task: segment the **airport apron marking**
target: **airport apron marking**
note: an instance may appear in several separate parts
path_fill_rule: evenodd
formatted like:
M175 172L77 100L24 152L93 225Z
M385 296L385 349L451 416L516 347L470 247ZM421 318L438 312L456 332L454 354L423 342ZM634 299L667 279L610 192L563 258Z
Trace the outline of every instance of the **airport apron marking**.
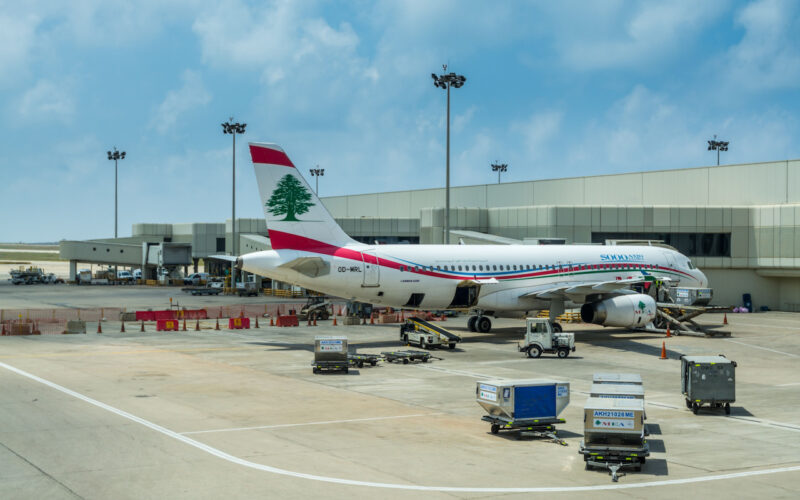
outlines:
M619 484L602 484L585 486L559 487L467 487L433 486L372 482L337 478L291 471L257 463L237 457L127 412L94 399L2 362L0 362L0 367L68 395L115 414L229 462L256 470L297 478L353 486L360 486L401 490L459 492L522 493L545 492L568 492L629 489L687 484L764 475L779 473L800 471L800 466L785 467L679 479Z

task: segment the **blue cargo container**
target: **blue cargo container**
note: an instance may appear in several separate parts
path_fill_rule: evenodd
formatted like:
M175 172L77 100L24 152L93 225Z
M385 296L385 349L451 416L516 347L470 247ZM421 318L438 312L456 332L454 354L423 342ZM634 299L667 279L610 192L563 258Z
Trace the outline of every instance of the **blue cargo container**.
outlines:
M477 401L490 415L515 420L523 420L556 418L569 403L569 383L551 380L533 379L525 380L491 380L478 382L476 390Z

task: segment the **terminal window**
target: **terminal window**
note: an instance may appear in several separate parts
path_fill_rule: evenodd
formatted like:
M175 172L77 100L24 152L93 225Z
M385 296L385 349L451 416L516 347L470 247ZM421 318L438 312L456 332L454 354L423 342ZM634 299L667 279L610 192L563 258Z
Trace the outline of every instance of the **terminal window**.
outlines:
M225 250L225 238L223 237L217 237L216 240L216 251L219 252L224 252Z
M731 257L731 233L656 233L614 232L592 232L592 243L603 243L607 240L622 240L626 239L641 240L659 240L675 248L684 255L692 257Z

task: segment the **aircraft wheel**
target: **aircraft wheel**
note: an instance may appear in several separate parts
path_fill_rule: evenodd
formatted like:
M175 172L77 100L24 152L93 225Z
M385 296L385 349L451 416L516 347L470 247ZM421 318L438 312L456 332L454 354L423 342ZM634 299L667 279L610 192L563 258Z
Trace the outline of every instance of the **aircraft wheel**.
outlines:
M562 327L559 323L555 322L552 325L553 331L556 332L561 332L563 331Z
M477 320L475 325L478 332L482 333L486 333L490 332L492 324L490 318L484 316L480 316Z
M468 322L467 326L469 331L474 332L476 331L476 322L478 318L477 316L471 316L468 321Z

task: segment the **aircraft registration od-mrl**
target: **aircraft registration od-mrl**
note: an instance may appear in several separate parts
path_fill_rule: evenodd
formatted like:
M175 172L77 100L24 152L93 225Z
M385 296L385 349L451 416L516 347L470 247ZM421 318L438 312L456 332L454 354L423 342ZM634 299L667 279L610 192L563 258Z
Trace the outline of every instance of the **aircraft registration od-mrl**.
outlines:
M491 317L520 317L533 311L548 309L551 323L567 308L580 307L583 322L637 329L648 326L656 316L656 302L650 295L636 292L631 286L657 280L704 288L708 282L704 274L685 256L674 250L656 246L545 245L369 245L352 240L338 225L281 148L274 144L250 143L249 147L267 223L272 250L249 253L237 257L237 266L242 270L328 294L368 303L408 309L459 309L476 311L468 320L469 330L483 332L491 331Z

